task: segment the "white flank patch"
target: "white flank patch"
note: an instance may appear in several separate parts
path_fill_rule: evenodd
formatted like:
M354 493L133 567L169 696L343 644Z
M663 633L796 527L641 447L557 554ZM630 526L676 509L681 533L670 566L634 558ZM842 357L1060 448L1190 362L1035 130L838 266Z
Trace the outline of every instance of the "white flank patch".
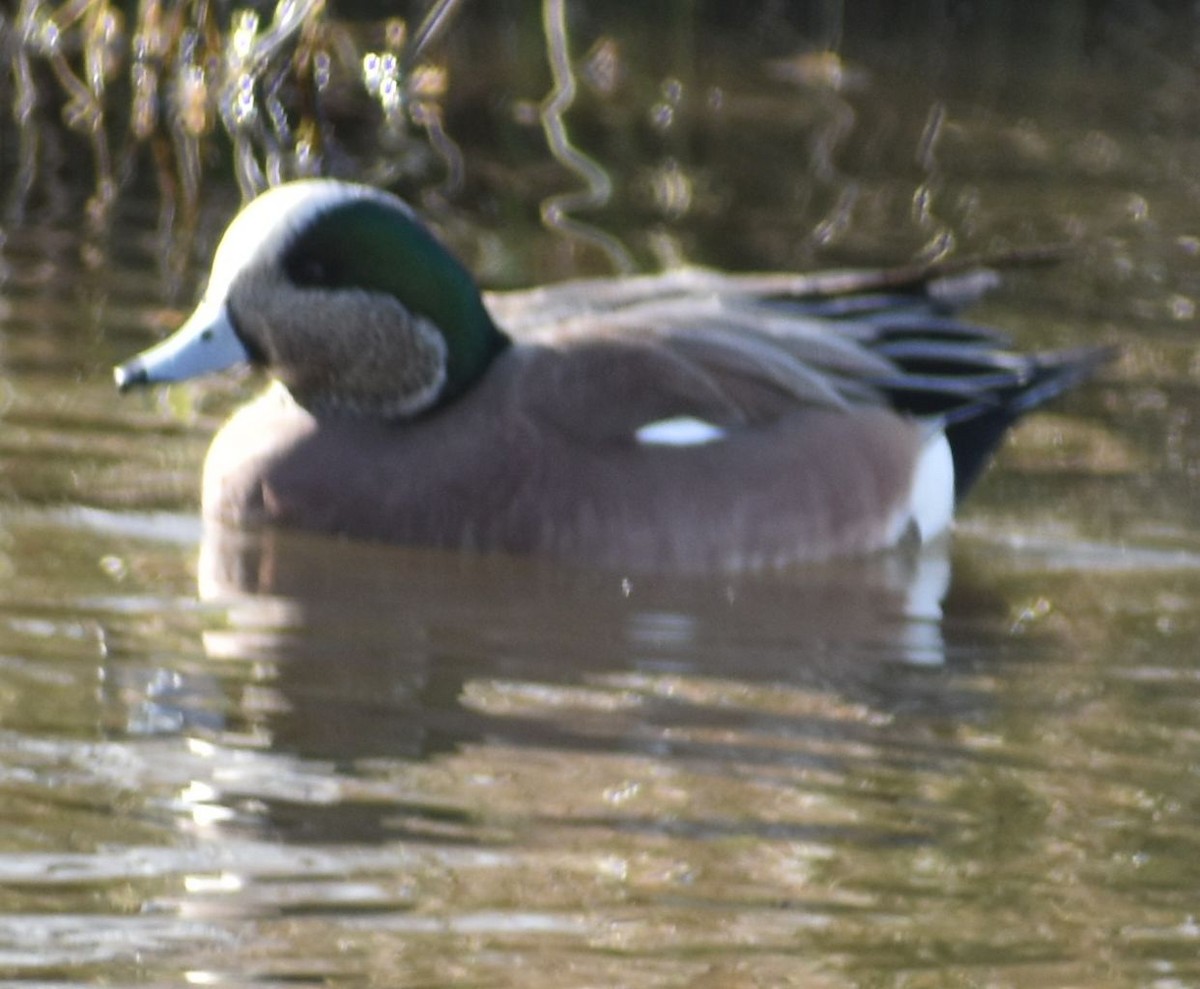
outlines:
M949 527L953 518L955 497L954 484L954 466L949 443L944 433L939 432L927 439L915 469L909 505L909 515L918 532L921 542L930 542Z
M635 431L636 442L646 445L658 445L682 447L703 445L724 439L727 434L725 430L713 424L693 417L681 416L648 423Z

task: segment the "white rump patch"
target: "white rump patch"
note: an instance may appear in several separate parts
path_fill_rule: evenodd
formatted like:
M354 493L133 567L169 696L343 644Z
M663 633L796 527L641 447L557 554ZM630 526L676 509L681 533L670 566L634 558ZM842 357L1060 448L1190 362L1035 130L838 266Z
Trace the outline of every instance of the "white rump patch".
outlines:
M658 445L679 447L704 445L725 439L727 431L711 423L690 416L680 416L648 423L635 431L636 442L646 445Z
M922 450L914 472L908 513L922 543L928 543L950 527L953 517L955 504L954 467L951 450L945 434L939 431L927 440Z

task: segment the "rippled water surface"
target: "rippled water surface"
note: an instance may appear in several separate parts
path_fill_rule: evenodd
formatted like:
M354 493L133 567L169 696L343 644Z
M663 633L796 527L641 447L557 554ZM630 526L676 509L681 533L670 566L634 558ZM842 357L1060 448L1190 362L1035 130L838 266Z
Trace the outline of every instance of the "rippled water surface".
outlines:
M613 26L607 40L645 59L619 99L584 103L576 137L619 179L618 203L587 217L624 240L634 255L748 267L887 262L1048 242L1076 244L1061 266L1018 271L975 315L1031 345L1113 341L1123 355L1101 379L1023 426L971 500L952 543L929 552L751 578L683 581L345 544L307 536L204 531L197 516L199 465L216 424L260 382L233 378L130 399L114 394L109 367L170 329L191 302L212 245L238 200L229 180L210 179L195 227L165 224L153 181L136 177L107 226L82 221L89 178L65 166L24 200L15 184L11 142L0 159L10 209L0 250L0 974L18 981L52 983L578 987L979 986L1200 986L1200 521L1196 506L1200 179L1193 24L1143 12L1129 22L1087 22L1077 54L1039 50L1034 29L957 20L909 42L847 25L835 86L827 63L783 59L801 39L725 24L717 35L674 36L661 67L632 28ZM464 192L435 201L444 231L493 285L607 269L597 252L536 227L538 197L576 182L551 161L516 111L545 94L544 75L496 70L495 90L447 120L469 151ZM584 23L576 48L604 41L605 24Z

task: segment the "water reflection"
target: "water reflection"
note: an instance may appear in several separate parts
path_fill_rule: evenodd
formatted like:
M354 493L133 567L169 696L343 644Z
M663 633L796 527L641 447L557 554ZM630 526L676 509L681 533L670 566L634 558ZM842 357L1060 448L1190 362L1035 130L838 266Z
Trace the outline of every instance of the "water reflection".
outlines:
M1019 671L1061 665L1065 636L1027 636L1012 649L1007 598L989 581L958 574L939 618L949 570L946 556L892 556L767 577L684 581L579 572L534 562L369 546L282 532L248 533L206 530L199 567L207 673L189 663L147 702L180 710L176 729L148 735L131 704L131 749L143 760L142 784L175 787L170 809L186 843L161 860L142 854L109 860L109 874L128 875L140 865L182 881L152 896L155 911L216 925L195 964L217 983L229 978L214 962L225 925L252 922L288 946L263 958L273 976L306 981L323 972L382 971L383 958L346 960L336 945L417 956L443 977L465 942L482 943L525 965L552 949L577 964L608 967L615 984L650 984L639 960L651 955L676 968L692 950L756 959L755 972L792 973L801 957L851 955L864 971L902 969L934 956L972 970L992 965L1055 968L1059 936L1016 918L1017 905L1037 892L1026 860L1042 861L1055 828L1051 805L1070 785L1020 727L1046 715L1020 715ZM97 863L59 855L51 864L63 875ZM1005 908L962 868L985 870ZM1014 916L1002 931L986 922L998 909ZM953 946L938 943L951 929L961 927ZM548 970L529 983L556 985ZM468 951L473 974L488 967Z
M205 651L225 669L235 732L276 753L349 765L376 758L428 760L478 744L556 752L618 753L668 759L740 759L754 763L825 764L831 739L861 743L890 712L933 704L947 713L976 703L951 680L941 682L946 696L929 697L930 682L919 670L948 662L939 619L950 568L944 544L913 555L897 554L760 578L685 580L576 571L527 560L484 558L356 544L288 532L241 533L214 528L205 531L199 578L202 598L220 605L228 624L204 633ZM362 840L396 836L384 826L349 825L344 808L331 810L323 826L307 819L300 829L310 841L315 829ZM295 810L277 806L271 816L275 828ZM146 699L160 709L162 693ZM395 818L394 805L378 812Z
M1190 850L1197 683L1188 655L1196 581L1184 571L1148 572L1140 552L1114 577L1121 551L989 544L961 537L941 619L928 609L941 590L912 594L921 559L894 556L762 579L682 582L582 573L528 562L408 551L281 533L206 532L199 578L206 604L189 599L190 530L177 523L178 542L156 544L154 519L88 511L40 523L71 526L80 559L120 551L127 575L99 568L85 598L106 634L103 667L110 729L102 740L36 736L38 725L9 719L0 737L3 764L38 768L48 784L8 790L8 821L52 820L103 838L105 847L76 851L65 833L0 859L13 924L0 927L0 955L37 972L52 963L114 975L134 948L199 978L238 983L226 960L274 979L305 983L365 973L387 983L397 957L452 984L455 964L486 980L491 956L532 972L525 985L562 985L548 954L622 985L652 985L656 965L676 971L697 951L777 985L806 958L823 958L840 986L929 965L963 980L998 971L1022 984L1095 984L1088 919L1099 908L1129 931L1119 964L1144 974L1137 951L1188 972ZM5 650L31 655L34 635L47 662L75 632L12 600ZM86 678L76 696L63 664L53 704L88 710ZM95 638L78 643L80 677L95 666ZM8 691L23 690L17 669L0 667ZM85 898L103 904L99 918L82 915Z

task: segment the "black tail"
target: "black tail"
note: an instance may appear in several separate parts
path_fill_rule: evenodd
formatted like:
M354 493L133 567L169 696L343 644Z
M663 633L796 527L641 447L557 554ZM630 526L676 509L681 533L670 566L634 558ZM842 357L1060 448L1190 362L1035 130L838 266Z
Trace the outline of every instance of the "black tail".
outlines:
M982 473L1007 431L1019 418L1082 382L1115 357L1117 351L1110 346L1068 350L1028 356L1023 374L1018 374L1006 385L989 390L985 396L951 410L945 414L947 437L951 447L955 470L956 499L961 499Z
M900 333L883 328L872 349L889 357L898 368L897 376L878 382L896 408L918 415L939 418L944 423L955 466L956 498L961 499L975 482L997 448L1005 432L1024 415L1085 380L1117 355L1115 347L1089 347L1027 355L1010 350L999 337L984 329L974 340L965 339L963 329L926 324L907 326Z
M961 266L944 272L918 269L882 274L880 283L850 284L836 295L789 300L792 308L838 322L846 333L893 363L896 373L874 381L896 409L940 421L944 426L955 465L956 498L961 499L981 474L1006 432L1019 418L1085 380L1116 355L1116 348L1100 346L1030 354L1016 352L1005 334L961 320L953 314L994 288L999 280L994 271ZM1046 262L1062 255L1058 249L1028 251L999 260L1001 264Z

